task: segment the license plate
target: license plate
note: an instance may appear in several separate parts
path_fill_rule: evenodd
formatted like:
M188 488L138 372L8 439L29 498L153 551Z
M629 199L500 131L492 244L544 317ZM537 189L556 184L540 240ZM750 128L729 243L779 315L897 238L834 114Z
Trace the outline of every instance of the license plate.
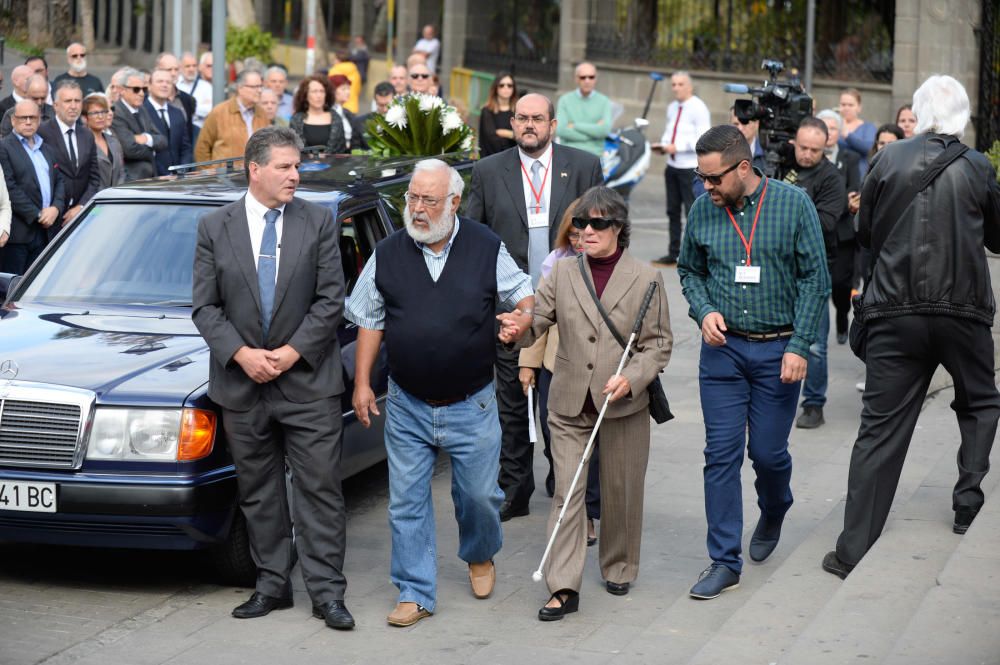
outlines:
M52 483L12 482L0 482L0 510L40 512L56 513L56 485Z

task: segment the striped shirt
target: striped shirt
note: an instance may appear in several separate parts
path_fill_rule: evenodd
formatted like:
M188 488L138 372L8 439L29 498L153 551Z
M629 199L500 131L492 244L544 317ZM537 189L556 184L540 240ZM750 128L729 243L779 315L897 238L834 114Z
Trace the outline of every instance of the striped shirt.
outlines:
M367 262L346 305L345 317L360 327L371 330L383 330L385 326L385 313L384 298L375 285L376 265L376 255L374 252ZM530 277L519 268L501 240L498 252L496 270L497 290L500 303L510 310L523 299L533 294ZM421 249L425 263L433 281L437 281L444 270L448 255L459 229L460 220L456 217L453 232L448 242L440 253L435 253L422 243L413 241Z
M728 328L758 333L795 328L786 350L808 358L808 348L816 340L819 321L831 288L822 233L815 206L800 188L768 178L767 189L752 245L751 265L760 267L760 283L739 283L735 282L736 268L746 261L746 250L725 209L715 206L707 194L697 198L690 212L678 264L683 293L690 306L689 315L700 325L704 317L712 311L721 313ZM742 210L730 210L748 241L765 180L745 199Z

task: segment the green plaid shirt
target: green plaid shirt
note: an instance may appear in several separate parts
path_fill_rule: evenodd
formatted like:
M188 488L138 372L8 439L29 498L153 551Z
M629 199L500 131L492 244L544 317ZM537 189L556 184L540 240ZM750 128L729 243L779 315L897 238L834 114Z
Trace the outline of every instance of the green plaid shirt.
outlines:
M736 283L734 270L746 260L746 250L725 209L715 206L707 195L697 199L690 210L678 264L683 293L690 306L689 314L700 325L706 315L714 311L721 313L728 328L759 333L792 327L794 331L786 350L808 358L808 347L815 342L821 314L831 290L831 285L822 233L815 206L800 188L768 178L767 190L752 244L751 265L761 268L759 283ZM764 184L764 178L752 195L745 197L742 211L733 210L733 216L748 241Z

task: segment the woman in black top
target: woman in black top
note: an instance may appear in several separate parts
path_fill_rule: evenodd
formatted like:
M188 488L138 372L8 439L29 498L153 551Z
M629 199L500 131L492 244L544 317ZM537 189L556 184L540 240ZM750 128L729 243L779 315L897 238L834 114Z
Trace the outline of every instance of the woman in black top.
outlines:
M514 108L518 99L516 84L511 74L504 72L500 72L491 84L486 105L480 110L479 141L481 156L486 156L500 152L516 145L511 127Z
M299 86L293 99L293 107L295 112L289 122L289 127L301 137L305 146L323 146L326 153L342 153L348 150L342 121L332 110L334 103L334 93L333 88L327 78L320 73L304 79Z

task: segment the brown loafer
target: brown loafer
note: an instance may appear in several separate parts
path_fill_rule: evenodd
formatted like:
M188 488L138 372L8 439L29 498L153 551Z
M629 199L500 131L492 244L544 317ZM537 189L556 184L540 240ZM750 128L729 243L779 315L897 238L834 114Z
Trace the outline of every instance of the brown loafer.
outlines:
M430 617L432 613L420 605L414 602L399 602L394 610L387 617L388 624L393 626L402 627L411 626L426 617Z
M473 594L477 599L484 599L489 597L494 589L496 575L494 563L491 559L490 561L469 564L469 574L470 582Z

